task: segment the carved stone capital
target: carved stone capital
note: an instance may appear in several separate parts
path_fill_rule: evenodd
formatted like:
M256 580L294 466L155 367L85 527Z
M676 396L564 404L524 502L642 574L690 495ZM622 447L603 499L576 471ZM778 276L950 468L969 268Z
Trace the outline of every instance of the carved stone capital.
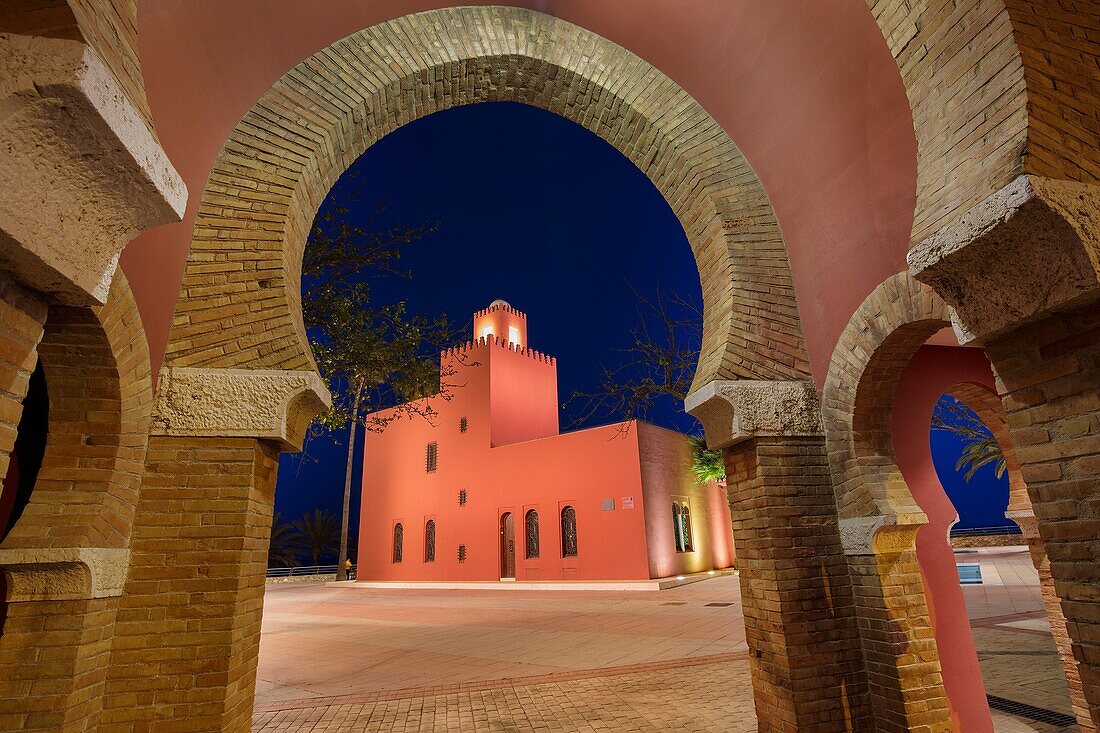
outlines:
M6 584L6 601L13 602L93 599L120 596L127 576L130 553L127 548L64 548L22 549L0 549L0 570L4 573Z
M331 397L318 374L312 371L297 371L164 367L160 373L155 400L151 431L152 435L208 437L249 437L277 441L284 450L296 451L301 449L305 433L313 419L331 404Z
M1027 175L1023 175L912 249L907 257L911 273L915 278L933 287L955 311L953 321L960 343L984 343L1055 310L1084 304L1100 297L1100 186Z
M914 547L916 534L920 527L927 523L927 516L922 513L911 513L902 515L845 518L839 521L839 530L842 547L845 555L873 555L900 552Z
M91 47L73 40L0 34L0 187L0 263L21 282L65 304L87 306L104 303L121 251L138 232L182 218L187 198L186 188L161 146L104 62Z
M1031 539L1039 537L1037 519L1032 509L1014 510L1005 511L1005 517L1013 521L1020 527L1022 535L1026 539Z
M692 393L685 400L685 410L703 423L708 445L712 448L722 448L756 437L794 436L816 436L822 434L819 403L813 383L800 381L746 380L719 380L711 382Z

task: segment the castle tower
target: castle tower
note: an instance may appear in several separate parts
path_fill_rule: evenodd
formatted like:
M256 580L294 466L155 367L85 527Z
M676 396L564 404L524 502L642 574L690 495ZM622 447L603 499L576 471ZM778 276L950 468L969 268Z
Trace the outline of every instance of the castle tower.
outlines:
M526 314L514 308L508 303L500 298L492 302L486 309L476 312L473 321L473 338L477 340L492 336L506 343L511 343L520 348L525 348L527 344L527 321Z

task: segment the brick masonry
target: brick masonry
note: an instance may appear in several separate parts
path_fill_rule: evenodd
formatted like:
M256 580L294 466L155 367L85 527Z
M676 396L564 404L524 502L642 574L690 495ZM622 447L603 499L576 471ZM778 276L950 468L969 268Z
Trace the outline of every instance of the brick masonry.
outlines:
M201 202L165 362L174 366L311 369L298 300L300 263L308 232L318 205L344 169L370 145L392 130L434 111L482 101L512 100L544 108L581 124L614 145L648 175L676 212L692 244L704 289L704 343L695 385L718 378L799 379L809 374L783 238L761 183L729 137L689 95L641 59L600 37L552 17L517 8L452 8L407 16L358 32L305 60L274 84L245 116L215 162Z

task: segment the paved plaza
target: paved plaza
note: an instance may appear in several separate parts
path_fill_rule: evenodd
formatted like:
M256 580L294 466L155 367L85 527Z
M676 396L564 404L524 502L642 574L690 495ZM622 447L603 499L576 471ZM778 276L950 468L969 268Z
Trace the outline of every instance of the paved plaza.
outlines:
M754 731L756 727L737 577L731 575L658 592L473 590L385 590L325 585L268 586L265 608L254 731L659 731ZM1057 713L1069 713L1068 696L1052 640L1042 634L1045 622L1035 574L1022 547L959 554L959 562L981 564L987 583L964 588L989 695ZM997 733L1062 731L1063 727L993 710Z

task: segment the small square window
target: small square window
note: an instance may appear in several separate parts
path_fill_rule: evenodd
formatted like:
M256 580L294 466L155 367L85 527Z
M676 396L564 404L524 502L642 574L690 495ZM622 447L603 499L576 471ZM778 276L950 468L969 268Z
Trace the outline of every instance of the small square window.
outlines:
M467 489L461 489L458 493L458 502L460 507L466 505L468 496L467 495Z
M458 546L458 563L464 563L467 556L467 552L466 547L463 543Z
M426 452L426 470L428 473L437 471L438 457L438 446L436 442L432 442L427 445Z
M466 433L468 429L468 419L465 417L461 417L459 423L459 427L460 433Z

